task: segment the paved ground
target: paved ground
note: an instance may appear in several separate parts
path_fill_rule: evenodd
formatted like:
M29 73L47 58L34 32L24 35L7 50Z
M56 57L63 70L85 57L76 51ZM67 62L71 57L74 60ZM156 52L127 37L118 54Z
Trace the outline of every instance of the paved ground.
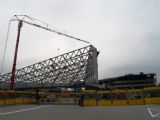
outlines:
M21 105L17 106L12 106L0 107L0 120L160 120L160 105L142 106L128 106L120 107L116 106L110 107L83 107L83 108L76 105Z

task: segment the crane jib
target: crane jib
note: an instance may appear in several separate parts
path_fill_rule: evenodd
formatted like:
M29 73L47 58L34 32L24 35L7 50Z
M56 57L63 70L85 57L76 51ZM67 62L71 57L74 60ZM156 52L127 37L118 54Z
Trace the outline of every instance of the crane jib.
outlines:
M26 15L14 15L13 17L9 22L9 23L13 21L17 21L19 22L18 27L17 39L16 44L15 50L13 63L12 70L11 80L10 89L13 90L14 90L15 76L16 67L17 57L18 49L20 34L21 28L23 23L25 23L39 28L52 32L59 34L57 35L62 35L67 37L70 38L77 40L82 42L89 43L89 42L75 37L61 32L55 30L50 28L48 23L47 25L46 23L36 19L28 16ZM34 23L35 22L37 22L35 21L42 23L40 24L44 24L47 26L42 26L42 25ZM30 20L31 21L27 21L26 18Z
M90 44L89 43L89 42L85 40L83 40L79 38L66 34L52 29L50 27L49 29L49 24L45 24L45 26L40 25L29 21L26 21L25 18L28 18L33 21L33 20L37 20L33 18L26 15L21 15L20 16L20 17L24 16L23 17L21 20L18 16L20 15L17 15L13 16L16 18L13 18L9 21L21 21L27 24L32 25L39 28L52 32L59 34L57 35L62 35L67 37L70 38L83 42ZM36 21L41 22L39 20ZM42 22L43 24L45 23L43 22Z

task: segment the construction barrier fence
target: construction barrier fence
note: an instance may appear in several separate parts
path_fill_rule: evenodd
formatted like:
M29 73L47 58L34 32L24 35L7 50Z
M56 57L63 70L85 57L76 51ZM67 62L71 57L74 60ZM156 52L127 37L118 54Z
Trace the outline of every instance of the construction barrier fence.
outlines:
M35 94L34 92L17 91L5 90L1 90L0 93L0 106L10 105L23 104L34 104L36 103Z
M25 104L36 104L38 100L38 103L49 103L47 104L54 103L64 103L68 104L72 103L79 104L83 103L83 106L119 106L136 105L155 104L160 104L160 86L158 87L149 87L141 89L118 90L108 90L104 91L88 90L82 90L84 91L78 93L68 92L55 93L53 92L39 92L38 96L39 96L37 100L37 96L36 92L26 91L16 91L4 90L0 90L0 106L10 105Z
M119 106L136 105L154 104L160 104L160 87L147 87L149 88L139 89L121 90L113 90L105 91L87 90L83 91L83 105L86 106Z
M77 103L78 105L78 99L80 95L78 93L68 92L60 92L56 93L52 92L48 92L46 93L39 93L40 98L39 101L41 103L49 103L47 104L52 103L60 103L58 104L63 103L67 103L65 104L70 103L75 103L76 104Z
M8 90L0 90L0 106L10 105L25 104L78 104L79 96L80 98L81 93L65 92L57 92L39 91L38 94L35 90L34 92L28 91L16 91L12 90L14 91Z

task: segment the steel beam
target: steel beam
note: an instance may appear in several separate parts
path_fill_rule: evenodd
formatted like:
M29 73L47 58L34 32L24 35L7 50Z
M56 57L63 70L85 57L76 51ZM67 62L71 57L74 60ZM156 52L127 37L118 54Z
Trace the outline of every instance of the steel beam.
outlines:
M97 58L98 54L97 50L94 46L90 45L64 54L45 60L29 66L19 69L16 70L15 75L15 89L26 88L48 87L61 86L69 86L74 84L83 80L87 85L92 84L96 84L98 80L98 69ZM11 73L8 73L1 75L0 89L9 89L10 85Z

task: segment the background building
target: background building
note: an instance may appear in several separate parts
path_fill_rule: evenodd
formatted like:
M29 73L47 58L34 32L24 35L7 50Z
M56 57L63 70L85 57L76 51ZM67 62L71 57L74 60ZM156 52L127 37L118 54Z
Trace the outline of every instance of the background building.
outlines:
M155 73L151 73L145 74L142 72L139 74L128 74L126 75L113 78L107 78L99 80L99 84L102 85L104 85L105 83L106 88L111 89L125 89L138 88L149 87L156 86L157 82L157 78Z

